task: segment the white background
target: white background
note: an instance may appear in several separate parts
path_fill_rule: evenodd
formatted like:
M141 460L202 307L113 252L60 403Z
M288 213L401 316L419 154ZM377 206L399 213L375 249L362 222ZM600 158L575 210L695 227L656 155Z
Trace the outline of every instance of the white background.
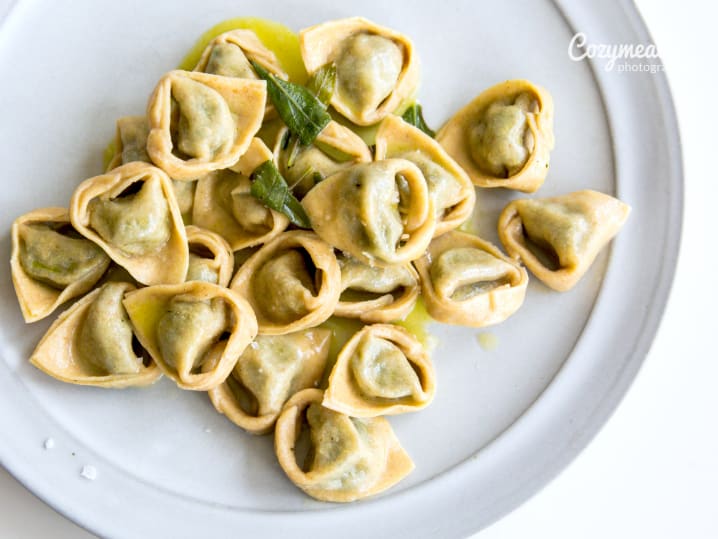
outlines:
M476 536L484 539L539 537L565 538L648 537L655 539L681 537L697 539L718 537L718 355L714 341L718 331L714 313L718 300L715 281L718 276L718 235L714 233L718 187L716 133L717 119L715 58L707 52L716 50L715 22L718 8L700 0L637 0L668 72L682 131L686 184L684 232L677 274L668 308L656 340L637 379L620 408L584 453L565 471L533 499L496 524ZM69 539L94 537L55 513L16 482L9 474L0 468L0 538L40 538Z

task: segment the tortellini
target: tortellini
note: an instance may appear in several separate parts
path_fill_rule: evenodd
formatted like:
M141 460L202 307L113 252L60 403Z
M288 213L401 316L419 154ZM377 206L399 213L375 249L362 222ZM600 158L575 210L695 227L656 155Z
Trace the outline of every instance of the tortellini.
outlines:
M359 162L370 162L372 158L371 152L365 142L356 134L346 127L332 120L319 134L312 145L300 148L296 155L291 155L291 147L285 147L290 139L286 128L279 131L274 151L274 156L281 173L297 196L301 198L318 183L334 173L346 169Z
M48 316L61 304L90 290L106 271L111 259L94 243L80 236L71 226L68 211L64 208L43 208L31 212L16 219L12 226L11 235L12 239L11 270L13 283L25 322L33 322Z
M220 235L193 225L186 226L186 232L189 249L189 260L186 281L196 280L208 282L227 287L231 278L234 266L234 258L231 248Z
M254 32L248 29L236 29L221 34L215 38L207 45L193 71L208 73L228 77L234 77L246 79L260 79L250 62L255 62L278 78L284 80L288 78L275 54L265 46ZM271 117L277 117L272 102L267 100L264 121Z
M137 161L152 163L146 151L147 139L149 132L148 122L146 116L128 116L117 119L115 140L111 148L114 152L105 171L110 171L124 164ZM171 180L173 189L182 218L185 223L190 223L196 182L190 181Z
M533 193L542 185L548 172L550 152L554 146L553 123L553 100L546 90L526 80L509 80L487 89L454 115L437 133L436 139L467 173L475 184L481 187L502 187Z
M70 217L73 225L82 235L96 243L116 262L123 267L138 281L144 284L177 283L184 281L186 276L189 256L185 230L169 178L159 169L143 162L131 162L102 175L91 178L81 183L73 194L70 204Z
M399 443L388 421L384 417L355 418L334 411L322 406L323 391L317 389L306 389L294 395L285 405L277 421L275 432L275 452L282 468L292 482L310 496L321 501L348 502L372 496L392 487L412 471L414 467L412 460ZM311 448L307 455L298 455L295 446L304 429L308 429Z
M248 148L253 136L261 126L267 97L266 83L262 81L176 70L168 73L160 80L149 101L147 115L150 129L147 142L147 152L154 163L161 168L175 180L195 180L210 171L224 169L233 165Z
M419 167L426 180L430 197L432 198L437 216L437 223L434 235L438 236L461 225L472 213L476 197L474 186L464 170L458 165L434 139L396 116L390 114L381 122L376 137L376 160L392 158L402 158L412 162Z
M201 391L206 391L219 385L227 378L240 355L257 334L257 322L250 305L240 296L230 290L214 284L198 281L192 281L177 285L158 285L142 288L126 295L123 303L132 323L136 336L165 375L175 381L180 388ZM205 367L211 363L211 370Z
M341 115L357 125L373 125L398 109L412 98L418 85L419 68L412 41L407 36L388 28L379 26L361 17L356 17L326 22L303 30L299 34L301 54L307 70L310 75L331 62L336 65L337 88L330 102Z
M313 233L306 231L290 231L282 234L261 248L242 265L232 280L231 289L247 298L256 313L260 334L273 335L286 334L315 326L325 321L333 312L339 299L341 278L338 262L331 247Z
M192 218L194 224L222 235L234 251L263 244L277 236L288 226L289 220L285 215L266 207L250 193L251 185L250 175L256 167L265 161L272 159L272 153L260 139L254 138L246 154L230 169L213 172L203 177L198 181L194 199Z
M491 244L475 236L460 231L452 231L432 241L425 256L414 262L421 278L422 292L427 311L432 318L440 322L473 327L484 327L498 323L509 317L522 305L528 283L527 271L513 260L507 257Z
M388 159L369 163L357 164L324 180L311 190L302 201L314 229L320 237L335 247L370 265L386 266L406 263L421 256L431 240L436 226L436 213L428 191L427 183L420 169L413 163L404 159Z
M136 288L131 283L109 282L84 297L59 316L36 347L30 359L31 363L51 376L62 381L75 384L117 388L148 385L154 382L161 376L161 372L136 342L128 316L122 304L124 294Z
M376 324L365 327L354 335L342 348L330 375L327 388L322 402L323 406L353 417L372 417L419 410L429 405L433 399L436 387L435 374L431 361L423 346L410 332L399 326L388 324Z
M506 206L499 217L498 228L499 236L509 255L520 259L537 278L554 290L563 291L571 289L586 272L600 251L619 232L630 212L630 206L613 197L591 190L583 190L561 196L539 199L514 200Z
M253 434L265 434L271 430L285 402L294 394L303 389L317 386L323 374L328 357L331 333L328 329L314 328L284 335L260 335L248 346L240 357L231 374L223 384L209 391L209 396L215 408L237 425Z
M212 40L205 49L194 70L201 72L229 77L233 77L249 79L259 79L250 62L254 61L281 79L288 79L287 74L282 70L281 66L274 53L265 47L253 31L245 29L237 29L223 33Z
M146 116L127 116L118 119L116 123L116 135L115 140L111 148L114 153L105 170L110 171L124 164L136 161L152 163L146 150L147 140L149 132L149 127ZM172 180L172 186L183 221L187 223L191 220L191 215L196 182L188 181Z
M365 323L382 323L400 320L406 317L413 308L419 295L419 284L418 275L411 264L382 267L372 267L348 255L340 254L337 257L341 270L341 295L334 312L335 316L358 319Z
M114 143L114 155L107 167L107 171L111 170L123 164L135 161L151 162L146 150L147 139L149 132L149 125L145 116L127 116L118 119L116 123L116 135Z

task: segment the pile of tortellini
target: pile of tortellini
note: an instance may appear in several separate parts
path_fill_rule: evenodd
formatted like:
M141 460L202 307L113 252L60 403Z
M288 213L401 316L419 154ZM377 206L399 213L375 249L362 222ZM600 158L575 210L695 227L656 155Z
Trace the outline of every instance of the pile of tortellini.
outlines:
M256 435L274 432L276 456L290 480L315 499L342 502L368 497L393 486L415 466L383 416L420 410L432 401L437 383L429 352L411 332L396 324L412 311L420 294L432 319L476 328L498 323L515 313L524 300L529 271L556 291L571 288L627 218L628 206L607 195L587 190L554 198L514 200L499 217L499 236L510 257L480 237L457 230L473 213L477 186L536 191L545 179L553 142L551 97L544 89L524 80L507 81L486 90L449 120L437 135L398 115L412 102L420 76L411 39L358 17L322 23L299 32L300 51L309 76L330 65L335 77L324 107L333 115L309 144L298 141L268 86L289 79L275 56L251 30L232 30L212 40L193 71L173 70L162 77L151 95L145 116L120 118L117 123L116 151L106 173L81 182L70 199L69 208L44 208L19 217L12 226L12 277L25 321L44 319L69 300L80 298L57 318L35 349L30 362L53 377L69 383L117 388L152 384L163 374L183 389L207 392L215 408L238 426ZM331 317L358 319L364 325L330 358L331 330L323 324ZM276 167L280 189L265 201L252 189L261 166ZM370 146L352 126L377 126ZM303 212L311 227L297 225L295 211Z

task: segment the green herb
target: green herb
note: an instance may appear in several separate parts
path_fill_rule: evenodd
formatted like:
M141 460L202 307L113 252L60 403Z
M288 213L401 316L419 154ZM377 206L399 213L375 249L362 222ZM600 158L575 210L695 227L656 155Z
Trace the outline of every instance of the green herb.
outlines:
M331 119L326 109L319 99L305 87L279 79L255 62L251 62L254 69L259 77L267 81L267 92L278 113L291 132L299 137L301 142L304 146L311 144Z
M307 89L316 96L319 101L327 108L335 90L336 84L336 65L332 63L324 65L320 68L312 75L307 83Z
M435 132L430 128L429 128L424 119L421 105L415 102L406 110L402 116L402 119L413 126L415 126L426 134L433 138L435 136Z
M304 209L291 192L285 180L271 160L267 160L256 168L252 174L251 194L267 206L286 215L292 223L302 228L311 228L311 223Z
M287 151L286 164L286 168L291 168L299 154L302 149L302 146L298 137L290 135L287 147L283 148Z
M323 105L325 109L329 107L329 102L334 92L336 81L336 66L333 64L327 64L315 72L311 77L307 83L307 88L319 101ZM284 146L284 150L288 148L286 162L287 168L291 168L294 164L296 158L302 149L302 144L300 144L300 139L295 135L291 135ZM339 161L343 162L353 157L344 155ZM326 152L332 157L331 150ZM315 140L315 146L320 144Z

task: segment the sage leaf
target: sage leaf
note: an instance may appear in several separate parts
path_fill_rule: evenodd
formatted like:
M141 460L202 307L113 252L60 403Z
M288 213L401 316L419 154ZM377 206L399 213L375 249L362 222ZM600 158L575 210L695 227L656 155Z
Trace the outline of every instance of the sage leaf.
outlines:
M298 200L291 192L285 180L271 160L267 160L256 168L251 175L252 180L250 193L268 207L286 215L292 223L301 228L311 228L311 223L304 209Z
M424 119L421 105L415 102L406 110L402 116L402 119L411 125L419 129L432 138L435 136L435 132L427 125Z
M288 146L284 149L287 153L286 162L286 167L289 168L293 167L296 159L303 148L298 137L290 135Z
M335 91L336 83L336 66L333 62L325 65L320 68L312 75L307 83L307 89L316 96L319 101L324 105L325 109L329 106L329 103Z
M301 142L304 146L311 144L329 122L331 118L324 106L314 94L304 87L278 78L255 62L251 62L258 76L267 82L267 92L269 97L281 118L292 133L299 137Z

